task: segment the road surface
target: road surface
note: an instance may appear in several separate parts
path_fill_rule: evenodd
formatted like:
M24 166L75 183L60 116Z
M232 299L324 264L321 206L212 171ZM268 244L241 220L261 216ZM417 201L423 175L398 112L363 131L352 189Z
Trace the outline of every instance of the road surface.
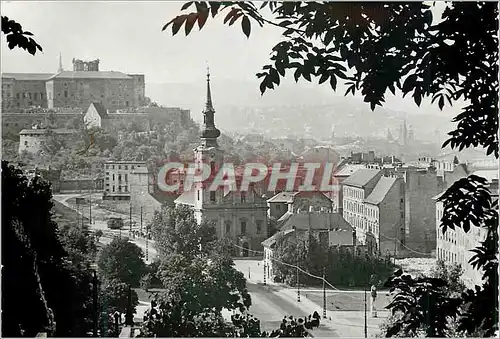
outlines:
M267 287L263 287L264 268L261 260L241 260L235 259L235 268L244 274L247 279L247 286L256 286L251 288L252 304L251 309L251 313L261 320L270 318L270 323L273 324L277 316L280 321L285 315L301 316L312 314L315 310L322 316L323 310L322 305L306 297L308 291L318 291L317 289L301 290L301 301L297 302L297 290L293 288L287 288L266 280ZM364 308L357 311L346 311L342 310L334 311L327 311L327 318L321 320L322 324L319 329L313 331L314 335L320 337L364 337ZM379 326L390 313L385 310L378 310L378 318L373 318L370 313L367 314L367 328L368 336L372 337L380 333ZM334 300L334 295L345 294L356 294L363 293L363 291L335 291L331 290L327 292L329 301ZM273 310L272 305L277 305ZM256 314L252 309L257 309Z
M117 213L110 212L101 208L96 203L92 203L92 224L89 225L90 229L95 231L100 230L102 231L104 235L99 241L104 244L109 244L114 236L118 236L129 237L130 241L140 247L145 254L146 252L146 240L142 238L133 238L130 236L129 229L124 228L121 230L113 230L108 228L107 223L107 219L111 217L121 217L128 221L128 216ZM68 203L68 200L76 197L80 197L83 195L78 193L79 194L57 194L53 195L54 199L64 205L76 211L76 208L72 205ZM147 248L148 257L146 261L147 264L151 263L157 256L157 252L154 246L154 241L149 240ZM89 213L87 208L83 212L79 211L80 214L84 214L87 218ZM136 230L138 228L132 228Z

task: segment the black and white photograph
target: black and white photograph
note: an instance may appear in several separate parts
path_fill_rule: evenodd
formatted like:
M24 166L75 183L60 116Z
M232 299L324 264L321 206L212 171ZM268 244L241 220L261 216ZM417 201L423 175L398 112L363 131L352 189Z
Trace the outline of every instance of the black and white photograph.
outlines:
M499 337L499 240L498 233L499 125L499 4L495 1L411 1L407 2L333 1L82 1L0 1L1 22L1 250L1 337L122 338L230 337L261 338Z

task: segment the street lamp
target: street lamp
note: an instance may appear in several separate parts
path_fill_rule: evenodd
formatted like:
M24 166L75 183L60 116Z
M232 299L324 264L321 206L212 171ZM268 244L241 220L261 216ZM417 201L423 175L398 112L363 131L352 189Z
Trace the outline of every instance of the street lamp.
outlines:
M369 337L367 335L367 295L366 286L364 289L364 336L365 338Z
M98 285L97 270L97 266L98 265L95 264L91 265L91 266L93 273L93 278L92 282L93 288L93 337L98 337Z
M323 318L326 319L326 314L327 302L326 295L325 278L325 268L323 268Z

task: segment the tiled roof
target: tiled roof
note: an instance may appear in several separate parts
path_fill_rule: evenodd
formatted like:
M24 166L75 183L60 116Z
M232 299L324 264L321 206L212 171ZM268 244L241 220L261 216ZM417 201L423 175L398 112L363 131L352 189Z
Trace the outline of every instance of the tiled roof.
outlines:
M341 214L337 213L317 213L309 213L291 214L281 227L279 231L285 231L290 230L294 227L299 230L305 230L309 229L309 224L312 230L344 229L347 230L352 231L352 227L347 223Z
M94 107L101 118L107 118L108 116L107 111L104 106L100 103L96 102L92 102L89 107L90 109L90 106L94 106Z
M76 79L74 78L83 79L133 79L133 78L121 72L113 71L64 71L59 73L52 76L51 79Z
M157 201L163 205L173 206L177 196L173 194L165 192L154 192L149 194Z
M346 185L358 187L362 188L371 181L374 177L378 175L381 171L377 169L359 169L343 181L343 185Z
M367 167L363 164L347 164L341 168L336 172L334 174L335 177L340 177L349 176L351 175L358 170L366 168Z
M48 133L48 129L24 129L19 132L19 135L34 135L32 134L42 135ZM58 134L73 134L77 133L77 130L71 129L52 129L53 133Z
M185 205L194 206L195 200L195 190L191 190L183 193L176 199L175 200L175 204L181 204Z
M25 80L29 80L40 81L47 80L53 76L54 76L54 73L2 73L2 78L13 78L16 80L21 80L19 81Z
M372 204L377 205L382 202L385 198L390 189L392 188L397 179L392 177L381 177L371 193L366 199L365 197L365 202Z
M499 179L499 176L498 169L492 169L488 170L478 170L473 172L472 175L475 175L484 178L489 182L490 182L494 179Z
M271 198L266 201L269 203L289 203L293 202L293 197L299 192L280 192Z

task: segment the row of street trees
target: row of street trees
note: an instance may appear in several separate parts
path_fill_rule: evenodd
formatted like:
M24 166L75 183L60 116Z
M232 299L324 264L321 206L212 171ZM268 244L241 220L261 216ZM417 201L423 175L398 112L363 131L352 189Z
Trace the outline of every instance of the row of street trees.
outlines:
M284 282L290 286L296 286L297 282L297 274L296 269L280 263L297 264L311 275L320 276L325 272L325 279L332 284L339 287L366 287L372 284L370 278L374 273L382 281L386 280L393 274L395 266L389 258L368 256L363 254L359 255L347 249L335 246L327 247L326 245L322 245L314 235L307 235L307 240L297 241L294 237L282 238L277 242L274 257L276 260L273 266L274 274L278 280ZM301 272L299 272L300 285L317 286L321 284L321 280Z

